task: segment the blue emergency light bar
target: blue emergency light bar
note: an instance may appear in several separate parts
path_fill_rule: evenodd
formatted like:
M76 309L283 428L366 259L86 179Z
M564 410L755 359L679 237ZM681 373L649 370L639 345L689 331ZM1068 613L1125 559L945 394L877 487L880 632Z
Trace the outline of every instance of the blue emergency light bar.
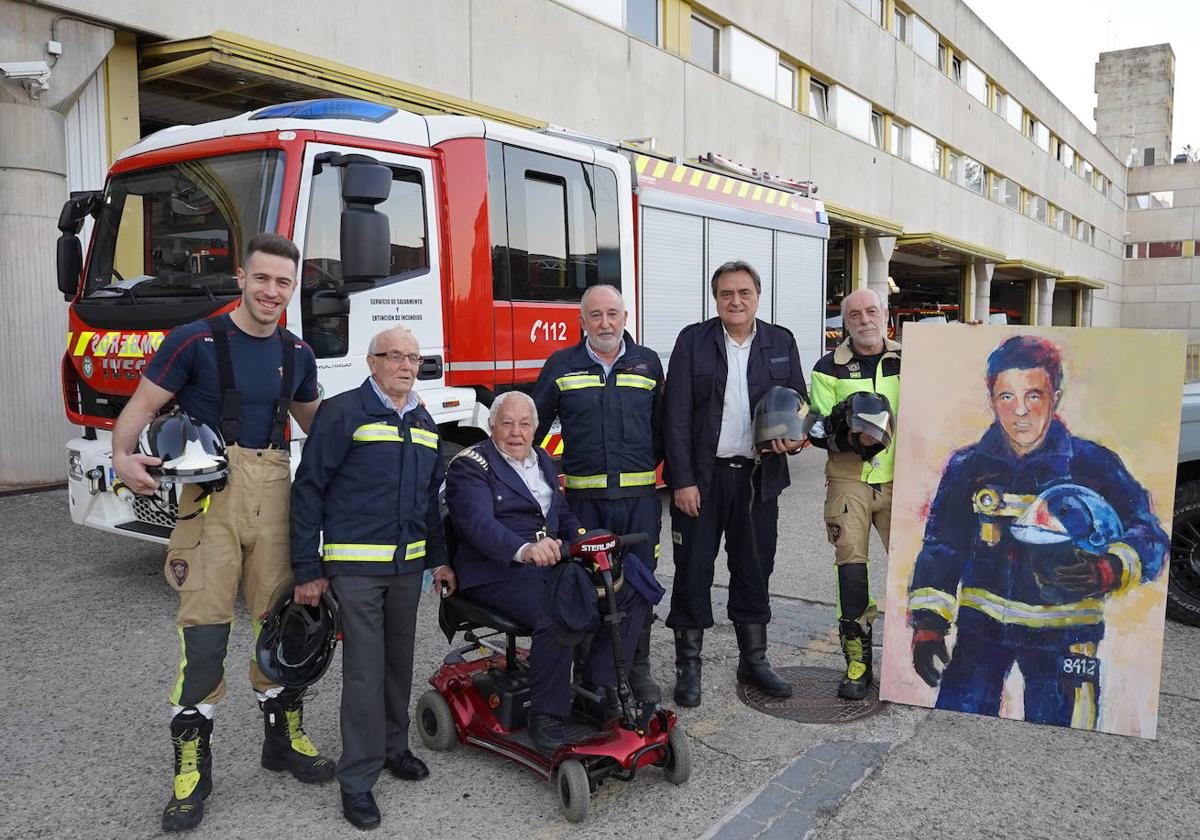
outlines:
M265 107L253 113L248 119L253 120L286 118L297 119L345 119L379 123L397 113L397 108L377 103L345 98L331 98L301 101Z

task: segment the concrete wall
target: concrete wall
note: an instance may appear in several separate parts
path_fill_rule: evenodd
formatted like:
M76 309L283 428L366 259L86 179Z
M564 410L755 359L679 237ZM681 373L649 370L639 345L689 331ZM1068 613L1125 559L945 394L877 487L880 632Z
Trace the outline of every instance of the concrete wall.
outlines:
M1174 83L1174 55L1169 43L1152 46L1102 53L1095 69L1095 88L1098 98L1094 111L1098 139L1114 152L1121 161L1128 160L1132 148L1138 150L1131 160L1134 167L1143 165L1145 148L1155 149L1155 164L1167 163L1171 160Z

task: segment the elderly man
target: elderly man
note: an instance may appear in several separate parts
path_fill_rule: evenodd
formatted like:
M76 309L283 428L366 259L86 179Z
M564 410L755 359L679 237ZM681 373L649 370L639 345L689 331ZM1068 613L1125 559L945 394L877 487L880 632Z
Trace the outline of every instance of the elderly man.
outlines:
M453 563L464 596L493 608L534 630L530 655L532 675L529 733L537 748L549 754L566 741L563 719L569 715L571 703L570 680L573 646L558 640L545 605L543 591L560 556L560 545L584 532L558 488L557 473L549 456L532 442L539 421L533 400L523 392L510 391L497 396L489 415L490 439L461 451L448 466L445 493L451 522L459 541ZM650 607L631 585L618 591L618 608L626 615L621 628L623 662L628 663ZM599 686L612 686L616 682L608 633L597 633L583 670L584 679Z
M564 446L563 457L567 503L586 528L604 528L616 533L648 532L654 549L645 551L645 563L652 570L656 567L662 508L656 494L656 468L662 456L661 409L664 376L658 354L635 343L626 331L627 313L621 293L611 285L590 286L581 299L580 320L584 336L578 345L555 352L547 361L532 391L540 421L535 440L542 440L556 416L560 419ZM632 691L639 701L658 703L662 696L649 671L650 622L642 628L629 678Z
M407 329L395 328L378 333L370 343L367 361L371 374L358 389L325 400L315 418L292 489L292 564L297 602L315 605L330 582L339 603L344 642L341 711L342 754L337 769L345 818L358 828L376 828L382 819L370 790L385 766L401 779L418 780L429 775L426 766L408 750L409 707L416 612L424 569L433 569L435 579L453 589L456 580L448 566L437 496L444 473L436 424L413 392L421 358L417 341Z
M894 442L886 450L863 457L880 442L864 434L859 438L844 429L836 436L811 438L814 444L828 450L826 499L824 512L829 542L834 546L837 575L837 620L847 669L837 691L843 699L864 700L872 681L872 624L878 610L869 590L868 553L871 526L876 528L886 548L889 543L894 455ZM812 408L827 418L836 406L856 392L873 392L886 396L894 412L898 408L901 345L886 338L887 304L876 291L863 287L844 297L841 306L844 326L849 335L840 346L817 361L812 376Z
M762 282L750 264L735 260L717 267L710 282L718 316L683 329L672 353L666 389L664 427L667 481L672 490L671 523L676 571L667 625L675 631L676 651L675 701L681 706L696 707L701 699L701 653L704 629L713 625L711 594L715 561L724 534L730 577L728 616L734 624L740 652L737 679L772 696L789 697L792 686L772 669L766 657L767 627L771 617L768 583L773 569L777 537L778 495L791 483L784 454L797 452L804 442L777 440L757 464L753 435L752 410L772 386L788 386L805 398L807 394L796 342L788 330L756 319Z

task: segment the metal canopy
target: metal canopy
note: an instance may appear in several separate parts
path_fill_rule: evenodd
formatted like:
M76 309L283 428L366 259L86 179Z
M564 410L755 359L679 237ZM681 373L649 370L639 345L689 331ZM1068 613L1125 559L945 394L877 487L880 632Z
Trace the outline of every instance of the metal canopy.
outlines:
M142 46L139 51L139 80L142 118L170 124L193 123L231 116L269 104L333 96L343 96L384 103L420 114L439 113L475 116L529 128L545 126L543 122L409 84L338 63L224 31L218 31L209 36Z
M1057 280L1055 288L1068 290L1073 289L1102 289L1106 288L1106 283L1097 279L1079 275L1066 275Z
M1032 261L1023 259L1007 260L996 265L994 272L994 279L998 277L1017 280L1031 280L1049 277L1059 278L1063 274L1062 270Z
M1006 257L1003 253L978 245L955 239L938 232L903 234L897 241L897 251L893 256L893 260L901 259L901 255L908 254L934 262L949 265L960 265L969 264L979 260L996 263L1002 262Z
M825 209L830 221L831 234L835 236L899 236L903 231L902 223L884 218L878 217L830 202L825 201Z

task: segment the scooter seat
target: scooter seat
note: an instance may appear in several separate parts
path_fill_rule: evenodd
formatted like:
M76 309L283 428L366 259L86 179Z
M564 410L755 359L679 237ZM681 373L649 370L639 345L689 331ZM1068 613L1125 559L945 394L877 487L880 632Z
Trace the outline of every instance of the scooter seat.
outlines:
M482 628L490 628L506 634L517 636L531 636L534 631L492 608L481 604L459 594L454 594L441 599L439 613L439 622L449 641L455 633Z

